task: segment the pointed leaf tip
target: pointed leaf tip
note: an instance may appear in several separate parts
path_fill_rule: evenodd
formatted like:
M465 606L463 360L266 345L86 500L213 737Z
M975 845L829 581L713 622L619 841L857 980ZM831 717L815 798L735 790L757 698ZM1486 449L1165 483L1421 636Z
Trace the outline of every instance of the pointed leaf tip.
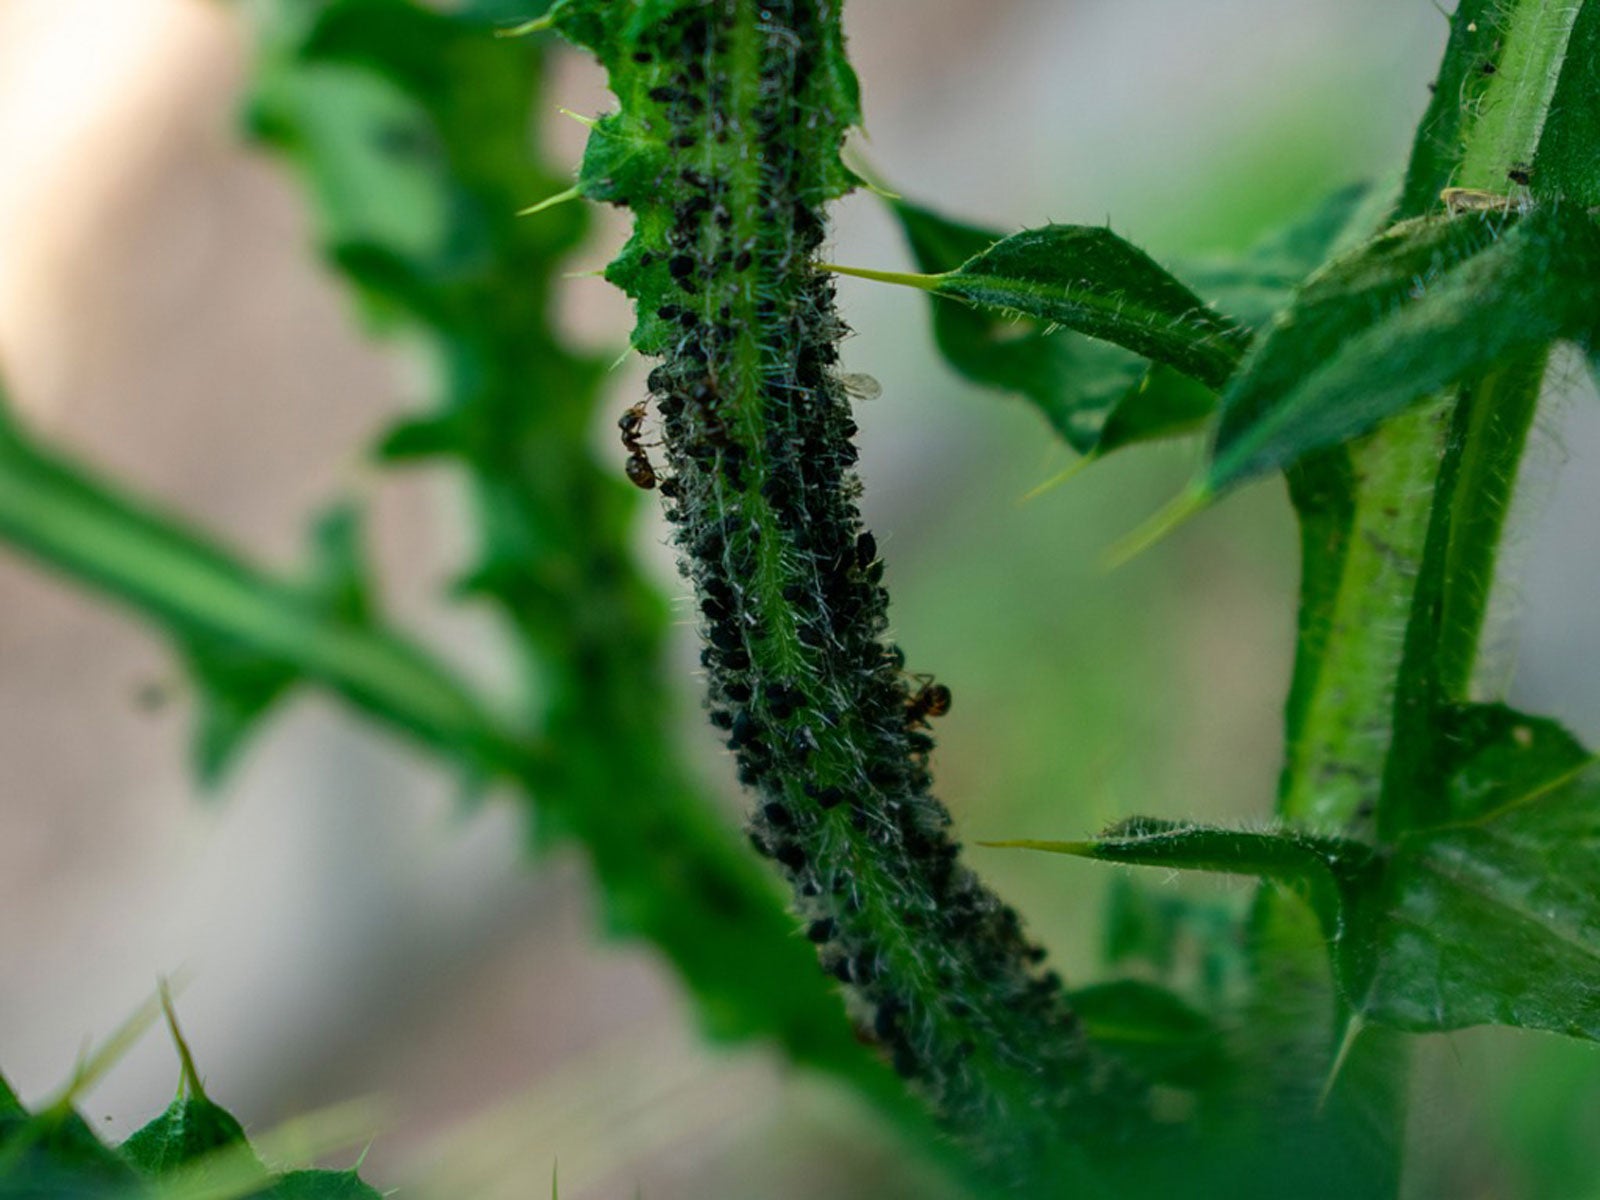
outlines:
M527 207L517 211L516 215L520 217L531 216L582 197L583 193L579 185L574 186Z
M1102 568L1108 573L1120 569L1164 539L1180 526L1207 507L1214 498L1213 493L1201 483L1192 485L1159 510L1140 526L1111 546L1103 557Z
M499 28L494 31L494 36L498 38L517 38L551 30L555 27L556 13L549 13L544 16L523 22L517 25Z

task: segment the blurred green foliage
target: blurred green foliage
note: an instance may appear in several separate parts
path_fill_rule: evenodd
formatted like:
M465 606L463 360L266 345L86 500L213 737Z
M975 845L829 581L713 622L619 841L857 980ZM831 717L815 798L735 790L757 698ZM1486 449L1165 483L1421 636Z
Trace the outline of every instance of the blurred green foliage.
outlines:
M590 854L614 931L649 938L676 964L715 1035L776 1039L793 1058L849 1082L914 1131L927 1132L893 1080L857 1046L776 895L682 764L661 667L666 610L628 553L636 496L583 448L602 404L603 366L553 333L554 272L587 231L578 205L517 222L516 208L564 186L529 144L547 52L491 35L530 14L529 3L463 3L446 12L408 0L250 0L262 51L248 119L252 134L292 163L313 204L321 247L375 331L422 347L438 381L429 409L398 422L377 451L386 462L447 461L473 497L478 557L458 593L495 606L520 669L519 703L502 713L388 625L361 556L359 512L331 504L302 578L274 578L92 474L6 419L0 430L0 536L163 628L190 666L203 701L195 755L200 778L213 783L274 703L303 682L328 688L479 780L504 779ZM1344 1014L1424 1029L1494 1020L1594 1035L1590 996L1570 982L1594 969L1593 812L1587 756L1548 723L1500 709L1462 708L1521 437L1482 415L1512 408L1530 417L1547 345L1569 338L1596 350L1595 109L1600 102L1600 2L1577 5L1554 59L1549 123L1509 169L1529 178L1486 214L1437 211L1494 93L1505 44L1527 58L1528 4L1466 0L1455 19L1435 102L1423 121L1397 215L1416 219L1361 247L1374 193L1352 188L1239 257L1158 268L1129 244L1092 230L1106 257L1100 318L1069 332L1096 272L1061 273L1061 245L1085 234L1059 228L995 254L997 236L905 204L896 208L923 272L984 277L983 287L933 301L935 342L960 374L1026 397L1075 449L1088 455L1197 429L1223 405L1207 490L1287 467L1307 554L1289 777L1303 766L1299 743L1322 735L1316 687L1354 686L1329 668L1332 631L1355 626L1345 605L1368 517L1385 507L1360 467L1397 447L1383 418L1461 383L1455 419L1438 430L1413 422L1411 452L1450 451L1408 568L1420 581L1392 672L1408 713L1368 790L1380 796L1381 871L1358 819L1347 842L1289 834L1139 825L1141 846L1207 847L1203 866L1338 880L1323 911L1345 980ZM949 741L976 747L953 791L999 795L983 820L1087 825L1144 811L1242 816L1252 798L1178 796L1186 781L1128 757L1170 727L1147 697L1188 704L1167 625L1194 610L1189 596L1155 596L1146 613L1121 618L1144 582L1172 581L1233 549L1197 538L1175 568L1140 565L1063 621L1058 598L1083 589L1096 541L1167 484L1169 460L1108 466L1079 486L1070 530L1034 508L1008 534L1023 566L1003 579L956 578L946 565L993 541L994 494L1023 491L1014 465L957 484L936 544L900 556L893 578L925 595L902 614L904 637L942 650L955 675L1006 705L958 717ZM1238 1081L1227 1057L1251 968L1243 902L1117 882L1105 955L1120 977L1076 992L1089 1030L1153 1079L1201 1092ZM32 1115L0 1085L0 1195L121 1194L134 1164L157 1173L238 1138L238 1127L196 1089L114 1154L67 1109ZM1519 1040L1533 1067L1500 1079L1481 1119L1498 1130L1506 1187L1531 1195L1600 1194L1600 1170L1586 1153L1597 1061L1550 1040ZM353 1177L285 1176L270 1195L370 1195ZM1096 931L1075 909L1040 921L1089 962ZM1422 1153L1412 1195L1458 1195L1451 1165ZM1038 867L1007 867L1036 908L1059 893ZM1224 329L1249 331L1221 365L1193 359ZM1282 513L1256 498L1241 521L1282 534ZM1284 588L1273 567L1248 561L1242 575L1265 593ZM1173 301L1157 317L1128 310L1140 288ZM1044 270L1069 304L1032 310ZM1268 766L1228 764L1229 784ZM1287 784L1283 817L1305 818ZM1106 839L1076 848L1117 858ZM1088 634L1121 622L1122 639Z

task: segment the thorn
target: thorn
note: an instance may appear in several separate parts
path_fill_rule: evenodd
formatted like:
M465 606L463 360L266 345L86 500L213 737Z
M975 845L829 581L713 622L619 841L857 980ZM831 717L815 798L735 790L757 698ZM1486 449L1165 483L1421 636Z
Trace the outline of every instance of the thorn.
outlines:
M500 38L511 38L527 36L535 33L547 31L553 28L555 23L555 13L550 13L542 17L527 21L520 24L495 30L494 36Z
M43 1112L63 1117L80 1096L89 1089L130 1050L132 1046L159 1017L162 1011L160 1001L152 995L97 1049L84 1051L68 1082L53 1100L43 1107Z
M605 267L580 271L564 272L561 278L571 280L579 280L599 278L603 279L605 275Z
M521 216L530 216L570 201L581 198L582 194L580 187L576 185L571 188L547 198L533 205L518 211L516 215Z
M1179 526L1208 505L1212 499L1211 493L1200 483L1191 486L1139 527L1111 547L1102 559L1102 567L1107 572L1119 569L1163 539Z
M591 130L598 124L597 119L589 117L565 107L558 107L557 112L578 122Z
M1317 1104L1317 1115L1322 1115L1338 1078L1360 1033L1364 1030L1365 1024L1359 1014L1353 1014L1347 1024L1344 1035L1330 1067L1328 1076L1321 1091Z
M1069 482L1099 460L1099 455L1092 451L1083 455L1064 469L1037 486L1021 497L1017 503L1021 506L1037 499L1052 490Z
M205 1099L205 1093L188 1044L179 1025L168 979L163 977L158 980L158 992L162 1010L166 1019L169 1032L179 1056L181 1071L180 1088L196 1099Z

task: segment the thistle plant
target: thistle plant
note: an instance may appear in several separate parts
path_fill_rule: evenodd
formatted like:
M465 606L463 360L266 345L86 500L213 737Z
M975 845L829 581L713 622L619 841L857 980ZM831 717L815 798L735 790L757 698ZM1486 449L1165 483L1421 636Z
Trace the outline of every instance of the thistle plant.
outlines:
M384 440L386 461L441 455L456 463L476 503L482 557L467 586L492 600L544 701L501 713L384 625L359 569L358 527L345 509L323 526L322 567L310 584L275 581L95 480L9 423L0 442L0 535L162 623L209 690L200 763L213 774L271 701L296 682L319 683L481 776L507 780L587 848L617 923L665 949L720 1036L764 1039L864 1096L973 1194L1363 1196L1400 1194L1409 1038L1486 1023L1600 1037L1600 780L1591 755L1553 719L1516 712L1483 688L1475 670L1506 514L1552 354L1600 355L1600 0L1461 0L1402 187L1349 186L1229 264L1171 270L1102 226L1050 225L1007 236L889 196L918 271L822 261L831 204L859 185L840 152L861 111L836 0L560 0L550 5L475 3L445 15L405 0L278 0L257 10L264 52L251 125L321 197L324 250L372 310L425 345L440 368L437 408ZM952 694L891 640L878 539L865 527L833 277L840 272L927 291L938 350L963 377L1025 398L1086 462L1156 439L1204 432L1210 449L1194 483L1118 551L1136 554L1249 481L1282 474L1301 529L1301 605L1274 822L1246 829L1132 817L1094 835L1063 816L1063 840L1004 844L1094 860L1260 879L1249 913L1204 935L1248 947L1242 988L1200 996L1174 976L1064 983L998 892L974 873L935 790L933 724ZM659 707L661 607L625 552L632 483L660 500L699 616L706 707L749 802L744 848L685 780ZM634 232L605 275L636 303L632 348L651 362L646 394L618 404L624 455L603 467L583 448L603 374L548 326L554 265L582 231L579 198L625 207ZM554 31L600 60L618 107L594 120L575 187L528 159L521 140L548 42L493 37ZM70 1101L33 1116L0 1092L0 1181L73 1166ZM419 246L376 217L398 177L432 188L453 219ZM350 146L376 152L378 171L352 171Z

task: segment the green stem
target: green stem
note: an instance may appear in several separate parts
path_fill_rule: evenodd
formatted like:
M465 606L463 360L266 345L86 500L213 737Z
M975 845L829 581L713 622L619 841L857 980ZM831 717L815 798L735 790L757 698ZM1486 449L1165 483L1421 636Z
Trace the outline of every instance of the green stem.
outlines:
M1416 579L1422 565L1430 509L1426 499L1444 447L1449 415L1444 406L1434 405L1397 418L1349 451L1354 498L1331 605L1306 617L1326 623L1318 633L1320 655L1296 668L1309 673L1295 682L1304 706L1298 724L1290 730L1289 755L1279 807L1282 816L1332 831L1345 828L1375 811L1389 748L1396 691ZM1308 558L1326 552L1320 537L1306 549Z
M1433 499L1426 548L1395 691L1392 744L1384 769L1379 831L1385 840L1442 817L1445 811L1442 718L1449 706L1467 703L1504 527L1548 357L1543 352L1506 364L1464 390L1458 400Z
M1373 811L1392 749L1401 677L1413 622L1427 617L1416 605L1418 578L1446 450L1467 464L1491 461L1504 478L1515 477L1515 461L1478 443L1491 435L1486 423L1457 430L1463 437L1447 443L1450 402L1392 420L1349 452L1354 475L1345 528L1330 533L1341 546L1338 582L1321 581L1319 608L1303 611L1300 653L1290 710L1289 753L1279 812L1294 819L1348 825ZM1467 188L1502 188L1510 172L1533 160L1579 5L1531 0L1512 6L1474 0L1458 9L1441 79L1456 81L1456 95L1438 94L1423 129L1447 128L1460 134L1455 160L1447 172L1437 144L1419 138L1409 189L1397 218L1416 216L1438 202L1427 187L1444 176ZM1440 612L1450 613L1455 674L1474 657L1486 584L1480 571L1441 585L1459 596L1439 595ZM1456 535L1437 527L1434 536L1459 547L1475 537L1498 541L1498 518L1487 523L1473 517L1474 529ZM1308 557L1328 541L1330 529L1306 523Z
M81 467L31 444L20 432L10 428L0 440L0 538L80 582L129 605L169 630L201 634L277 661L326 686L363 709L454 755L464 752L482 768L535 776L548 753L494 719L440 664L390 630L329 617L309 590L265 575L179 523L97 479Z
M1471 121L1456 181L1462 187L1498 191L1509 190L1509 172L1519 165L1525 170L1533 163L1577 16L1583 5L1577 0L1524 0L1512 13L1498 44L1485 47L1485 62L1495 66L1490 81Z
M1390 421L1358 444L1324 453L1290 474L1291 491L1301 520L1304 571L1299 645L1287 721L1288 753L1278 806L1283 817L1328 827L1350 827L1376 818L1377 831L1388 840L1429 815L1440 782L1433 771L1441 705L1464 698L1477 652L1499 538L1544 363L1537 360L1511 364L1433 405ZM1579 5L1538 1L1465 0L1458 7L1435 98L1419 133L1397 221L1437 211L1440 190L1448 184L1503 193L1532 164ZM1398 1034L1365 1032L1353 1042L1330 1096L1324 1134L1343 1160L1365 1155L1361 1195L1393 1195L1399 1190L1400 1139L1375 1140L1358 1126L1341 1128L1339 1108L1378 1131L1403 1127L1406 1057ZM1321 938L1295 931L1279 897L1263 895L1259 950L1264 1004L1289 994L1273 985L1273 964L1308 966ZM1334 1023L1299 1052L1335 1056L1350 1015L1336 1002Z

